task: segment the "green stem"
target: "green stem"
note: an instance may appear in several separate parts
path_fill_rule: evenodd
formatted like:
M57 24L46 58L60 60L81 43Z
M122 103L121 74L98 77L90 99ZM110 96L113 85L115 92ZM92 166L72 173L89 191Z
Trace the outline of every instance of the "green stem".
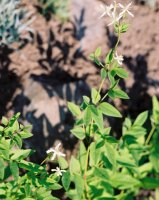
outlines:
M96 96L96 100L98 96L99 96L103 86L105 79L102 79L98 92Z
M40 165L44 164L47 160L48 157L46 157L41 163Z
M120 23L119 21L118 28L118 36L116 44L114 48L114 52L115 52L119 44L120 40L120 35L121 37L120 31L120 27L119 29L120 25Z
M118 28L118 36L117 41L114 48L114 52L115 52L117 48L120 41L120 37L121 35L119 25L120 27L120 23L119 21ZM108 96L108 94L107 92L101 100L101 102L105 100L104 99Z
M156 128L154 125L153 125L151 130L146 140L145 144L148 145L151 139L154 132Z
M98 92L99 95L101 91L104 83L105 79L103 79L100 85Z
M101 100L101 102L105 100L104 99L108 96L108 94L107 92Z
M85 190L86 196L85 194L86 198L86 199L90 200L91 199L89 195L88 187L87 182L87 177L86 172L87 174L88 163L89 157L90 145L87 150L86 161L84 173L84 180Z

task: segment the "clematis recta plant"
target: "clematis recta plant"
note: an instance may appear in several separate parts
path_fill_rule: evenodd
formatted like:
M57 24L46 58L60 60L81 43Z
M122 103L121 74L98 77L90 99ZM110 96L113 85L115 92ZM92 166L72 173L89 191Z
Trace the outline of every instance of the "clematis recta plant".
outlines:
M116 98L125 99L129 99L128 95L118 86L121 79L128 78L128 74L122 65L124 60L122 54L117 51L121 36L128 30L128 26L127 22L128 16L134 17L130 10L131 3L124 5L115 2L109 6L106 6L100 18L107 16L110 20L109 26L113 24L115 33L117 36L117 41L114 47L109 51L104 60L100 59L102 52L101 48L97 48L94 53L90 54L90 59L100 67L100 71L101 81L98 88L92 88L90 97L84 95L82 104L78 106L71 102L68 102L68 108L75 118L75 123L71 132L75 137L79 139L79 147L77 155L72 155L69 163L66 159L66 156L60 148L61 142L54 147L47 150L47 156L40 165L29 161L28 158L34 151L30 149L23 149L23 140L32 136L28 126L24 126L18 123L19 113L14 116L9 120L3 117L0 125L0 199L15 200L21 199L30 200L36 199L41 200L54 200L58 199L53 194L53 190L57 190L63 188L65 192L64 199L81 200L132 200L140 194L142 190L150 190L152 194L144 198L148 200L159 200L159 147L158 143L159 139L159 103L156 97L153 97L153 108L149 121L152 127L149 133L145 127L145 123L149 116L148 111L143 112L134 120L127 118L124 120L121 137L118 139L113 136L113 127L105 127L104 118L111 117L122 118L121 113L110 102ZM58 166L48 172L45 162L53 162ZM105 82L109 83L105 94L101 93Z

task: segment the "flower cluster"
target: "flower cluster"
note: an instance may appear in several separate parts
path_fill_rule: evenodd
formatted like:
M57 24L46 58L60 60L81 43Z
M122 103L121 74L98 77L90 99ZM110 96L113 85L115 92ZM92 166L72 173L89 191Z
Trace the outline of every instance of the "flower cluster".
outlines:
M55 160L56 157L61 157L59 156L64 157L66 156L64 153L60 152L59 147L60 149L61 143L58 143L56 147L55 148L51 148L46 151L46 152L49 156L51 161ZM67 171L61 169L58 167L55 168L57 169L53 169L50 171L55 172L56 172L57 176L62 176L62 173Z
M102 4L101 8L102 6L102 15L101 13L100 18L102 18L107 15L111 20L111 21L108 25L108 26L113 25L120 21L120 20L126 16L126 14L130 15L131 17L135 17L134 16L130 11L132 3L131 1L128 5L123 5L120 3L116 3L116 1L114 1L114 3L109 6L105 5L107 6L103 6Z
M122 25L121 20L125 19L126 16L129 15L132 17L134 17L134 16L130 10L132 5L132 2L126 5L122 5L121 3L117 3L115 0L111 5L107 6L101 5L102 11L102 15L101 13L100 18L104 18L102 17L107 16L110 18L110 22L107 26L114 25L115 29L117 26L118 30L118 33L123 29L124 23ZM113 56L115 61L121 66L124 60L122 55L118 55L117 51L116 53L116 47L115 49L114 56ZM118 37L120 37L119 34Z

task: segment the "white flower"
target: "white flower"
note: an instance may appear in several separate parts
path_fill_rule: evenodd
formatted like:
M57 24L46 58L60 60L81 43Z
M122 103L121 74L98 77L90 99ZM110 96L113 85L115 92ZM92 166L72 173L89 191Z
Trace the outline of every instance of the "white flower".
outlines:
M102 5L101 5L103 12L100 17L101 18L105 16L106 14L111 20L111 22L107 25L109 26L114 24L118 22L122 17L122 16L117 13L118 4L117 4L115 0L113 5L112 3L110 6L105 6L105 7Z
M51 148L46 151L47 155L48 154L52 153L51 160L53 160L57 157L55 156L60 156L65 157L65 154L59 151L59 146L60 148L61 143L58 143L56 147L55 148Z
M111 13L114 8L114 7L112 3L110 6L99 5L101 6L102 13L99 18L101 18L105 16L106 15L111 16Z
M51 171L56 172L58 176L62 176L62 172L66 172L66 170L62 170L58 167L55 168L57 169L51 169Z
M114 10L111 14L111 16L110 16L112 20L108 25L109 26L114 24L118 22L122 17L123 16L118 15L120 16L117 16L115 11Z
M121 16L121 17L126 13L128 13L131 17L135 17L134 16L130 11L132 3L131 1L129 4L125 6L119 3L118 6L119 4L119 6L122 10L119 16Z
M122 55L119 56L116 51L114 58L118 63L120 65L122 65L123 61L124 60Z

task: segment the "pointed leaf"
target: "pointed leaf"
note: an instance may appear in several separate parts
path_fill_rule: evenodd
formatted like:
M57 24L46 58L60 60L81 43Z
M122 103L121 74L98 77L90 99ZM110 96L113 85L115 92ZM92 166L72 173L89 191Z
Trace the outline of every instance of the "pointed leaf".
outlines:
M81 115L81 112L79 107L73 103L72 102L68 102L68 107L72 114L77 117Z
M122 116L120 113L115 107L108 103L104 102L99 105L99 109L100 109L102 113L108 116L117 117L121 118Z
M75 127L75 128L71 130L71 133L77 137L79 139L83 140L85 137L85 130L83 128L79 127Z

